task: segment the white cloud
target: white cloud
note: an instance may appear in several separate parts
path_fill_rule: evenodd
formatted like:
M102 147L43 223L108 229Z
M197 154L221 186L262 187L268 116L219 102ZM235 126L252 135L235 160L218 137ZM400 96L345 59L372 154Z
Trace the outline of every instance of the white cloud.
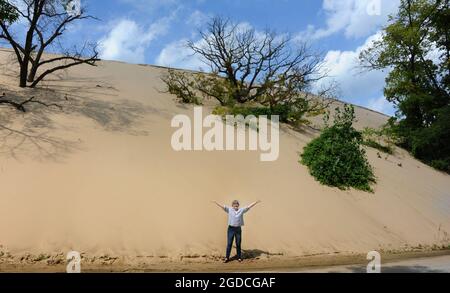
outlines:
M178 6L182 5L182 1L178 0L118 0L121 2L129 4L133 6L138 10L141 12L150 13L154 13L158 11L159 9L164 8Z
M158 37L167 33L169 28L170 22L172 17L166 17L152 24L146 29L132 20L124 19L115 24L108 34L99 41L100 56L102 59L123 61L133 63L145 63L145 51L150 44Z
M371 99L369 100L366 106L370 109L371 109L378 112L384 113L389 115L393 115L394 113L393 105L387 101L387 100L384 96L380 96L382 97Z
M297 35L297 39L310 39L315 40L327 37L337 33L343 32L347 38L358 37L365 37L379 30L382 25L386 24L389 15L397 11L400 0L323 0L322 8L326 15L326 27L322 28L317 28L310 24L307 29Z
M205 71L209 69L202 60L200 56L194 53L191 49L187 47L188 39L183 39L171 43L166 46L162 50L156 59L156 64L162 66L177 68L196 70L205 70ZM249 23L243 22L237 25L237 30L248 30L253 28ZM201 39L194 43L197 47L201 46L205 41ZM262 36L261 32L256 31L256 39Z
M388 114L392 114L392 107L388 102L382 103L378 98L382 93L385 83L387 72L379 71L362 72L359 68L359 56L362 51L370 46L372 42L381 38L381 31L367 38L364 44L353 51L342 51L334 50L327 53L324 59L324 68L329 74L330 78L321 82L317 87L319 87L325 83L330 81L330 79L334 80L338 83L342 97L346 101L366 106L374 110L383 112ZM372 97L378 97L374 99Z
M356 95L360 95L376 87L378 87L380 83L384 83L385 73L378 71L367 72L361 73L358 68L359 64L359 57L360 53L371 45L375 40L379 40L381 37L381 32L378 32L367 39L364 44L353 51L346 51L332 50L327 53L324 58L324 68L328 71L330 76L338 81L343 91L348 92L352 91Z
M211 17L211 15L206 14L198 10L195 10L187 19L186 24L191 25L197 27L199 27L206 23Z
M196 70L204 69L205 65L201 60L199 56L194 54L192 50L186 46L188 41L187 39L184 39L168 44L160 53L156 60L156 64L162 66L170 67L187 69Z

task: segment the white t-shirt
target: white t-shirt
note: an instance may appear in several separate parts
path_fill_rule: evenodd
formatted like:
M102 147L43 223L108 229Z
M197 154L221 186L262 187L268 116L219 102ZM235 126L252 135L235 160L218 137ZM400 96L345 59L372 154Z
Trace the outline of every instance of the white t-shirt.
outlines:
M230 207L225 207L224 209L228 214L228 225L234 227L239 227L244 226L244 214L250 210L251 209L247 207L245 208L241 208L236 211L234 208Z

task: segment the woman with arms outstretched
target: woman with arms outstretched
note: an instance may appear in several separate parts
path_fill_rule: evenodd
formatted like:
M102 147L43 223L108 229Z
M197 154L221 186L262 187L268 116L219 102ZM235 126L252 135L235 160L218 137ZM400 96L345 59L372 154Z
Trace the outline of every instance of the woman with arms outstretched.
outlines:
M241 244L242 238L242 226L244 226L244 214L248 212L252 208L262 201L257 201L248 206L244 208L240 208L240 204L239 201L235 200L230 207L225 206L220 204L215 201L212 203L214 203L228 214L228 223L227 242L226 257L224 262L227 263L230 261L230 256L234 239L236 239L237 258L239 262L242 262Z

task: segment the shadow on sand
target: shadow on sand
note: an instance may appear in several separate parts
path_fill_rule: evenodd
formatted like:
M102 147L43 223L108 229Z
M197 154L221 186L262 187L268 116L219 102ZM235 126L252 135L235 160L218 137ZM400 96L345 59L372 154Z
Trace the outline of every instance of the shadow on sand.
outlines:
M62 107L47 107L37 104L29 104L26 108L28 113L22 113L8 106L0 106L0 156L7 156L18 160L27 157L38 160L45 160L60 161L69 154L83 149L83 143L74 133L74 139L67 139L72 135L68 135L82 118L88 118L105 131L118 132L124 132L130 135L148 135L145 131L139 129L137 122L147 111L155 111L137 102L118 98L117 90L111 85L102 81L82 78L66 80L57 77L54 81L49 81L52 85L45 84L35 89L23 89L1 85L0 94L4 93L10 99L20 102L32 97L47 104L56 104ZM55 116L61 114L73 121L70 125L61 123Z
M242 258L245 260L254 260L258 259L262 256L278 256L282 254L276 254L261 250L257 249L251 249L249 250L242 250ZM231 261L238 261L237 256L233 256L235 257L230 258Z

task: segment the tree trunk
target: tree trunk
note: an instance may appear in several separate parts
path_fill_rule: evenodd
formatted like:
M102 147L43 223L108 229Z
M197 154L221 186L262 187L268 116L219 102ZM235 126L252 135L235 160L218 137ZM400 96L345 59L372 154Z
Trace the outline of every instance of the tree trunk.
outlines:
M28 82L34 82L38 67L39 66L34 65L33 63L32 66L30 70L30 73L28 75Z
M27 86L28 68L28 63L29 59L24 56L24 60L23 61L20 65L20 81L19 86L23 88Z
M41 57L43 56L45 46L43 45L42 45L38 52L37 53L32 63L32 68L31 66L30 72L28 76L28 82L32 83L33 82L35 81L36 76L39 66ZM43 42L41 43L43 44Z
M26 87L27 85L29 63L31 59L31 54L34 49L33 42L34 31L40 16L41 16L43 7L45 3L44 1L34 1L33 10L33 18L28 29L26 37L23 55L23 59L21 64L20 73L20 87Z

